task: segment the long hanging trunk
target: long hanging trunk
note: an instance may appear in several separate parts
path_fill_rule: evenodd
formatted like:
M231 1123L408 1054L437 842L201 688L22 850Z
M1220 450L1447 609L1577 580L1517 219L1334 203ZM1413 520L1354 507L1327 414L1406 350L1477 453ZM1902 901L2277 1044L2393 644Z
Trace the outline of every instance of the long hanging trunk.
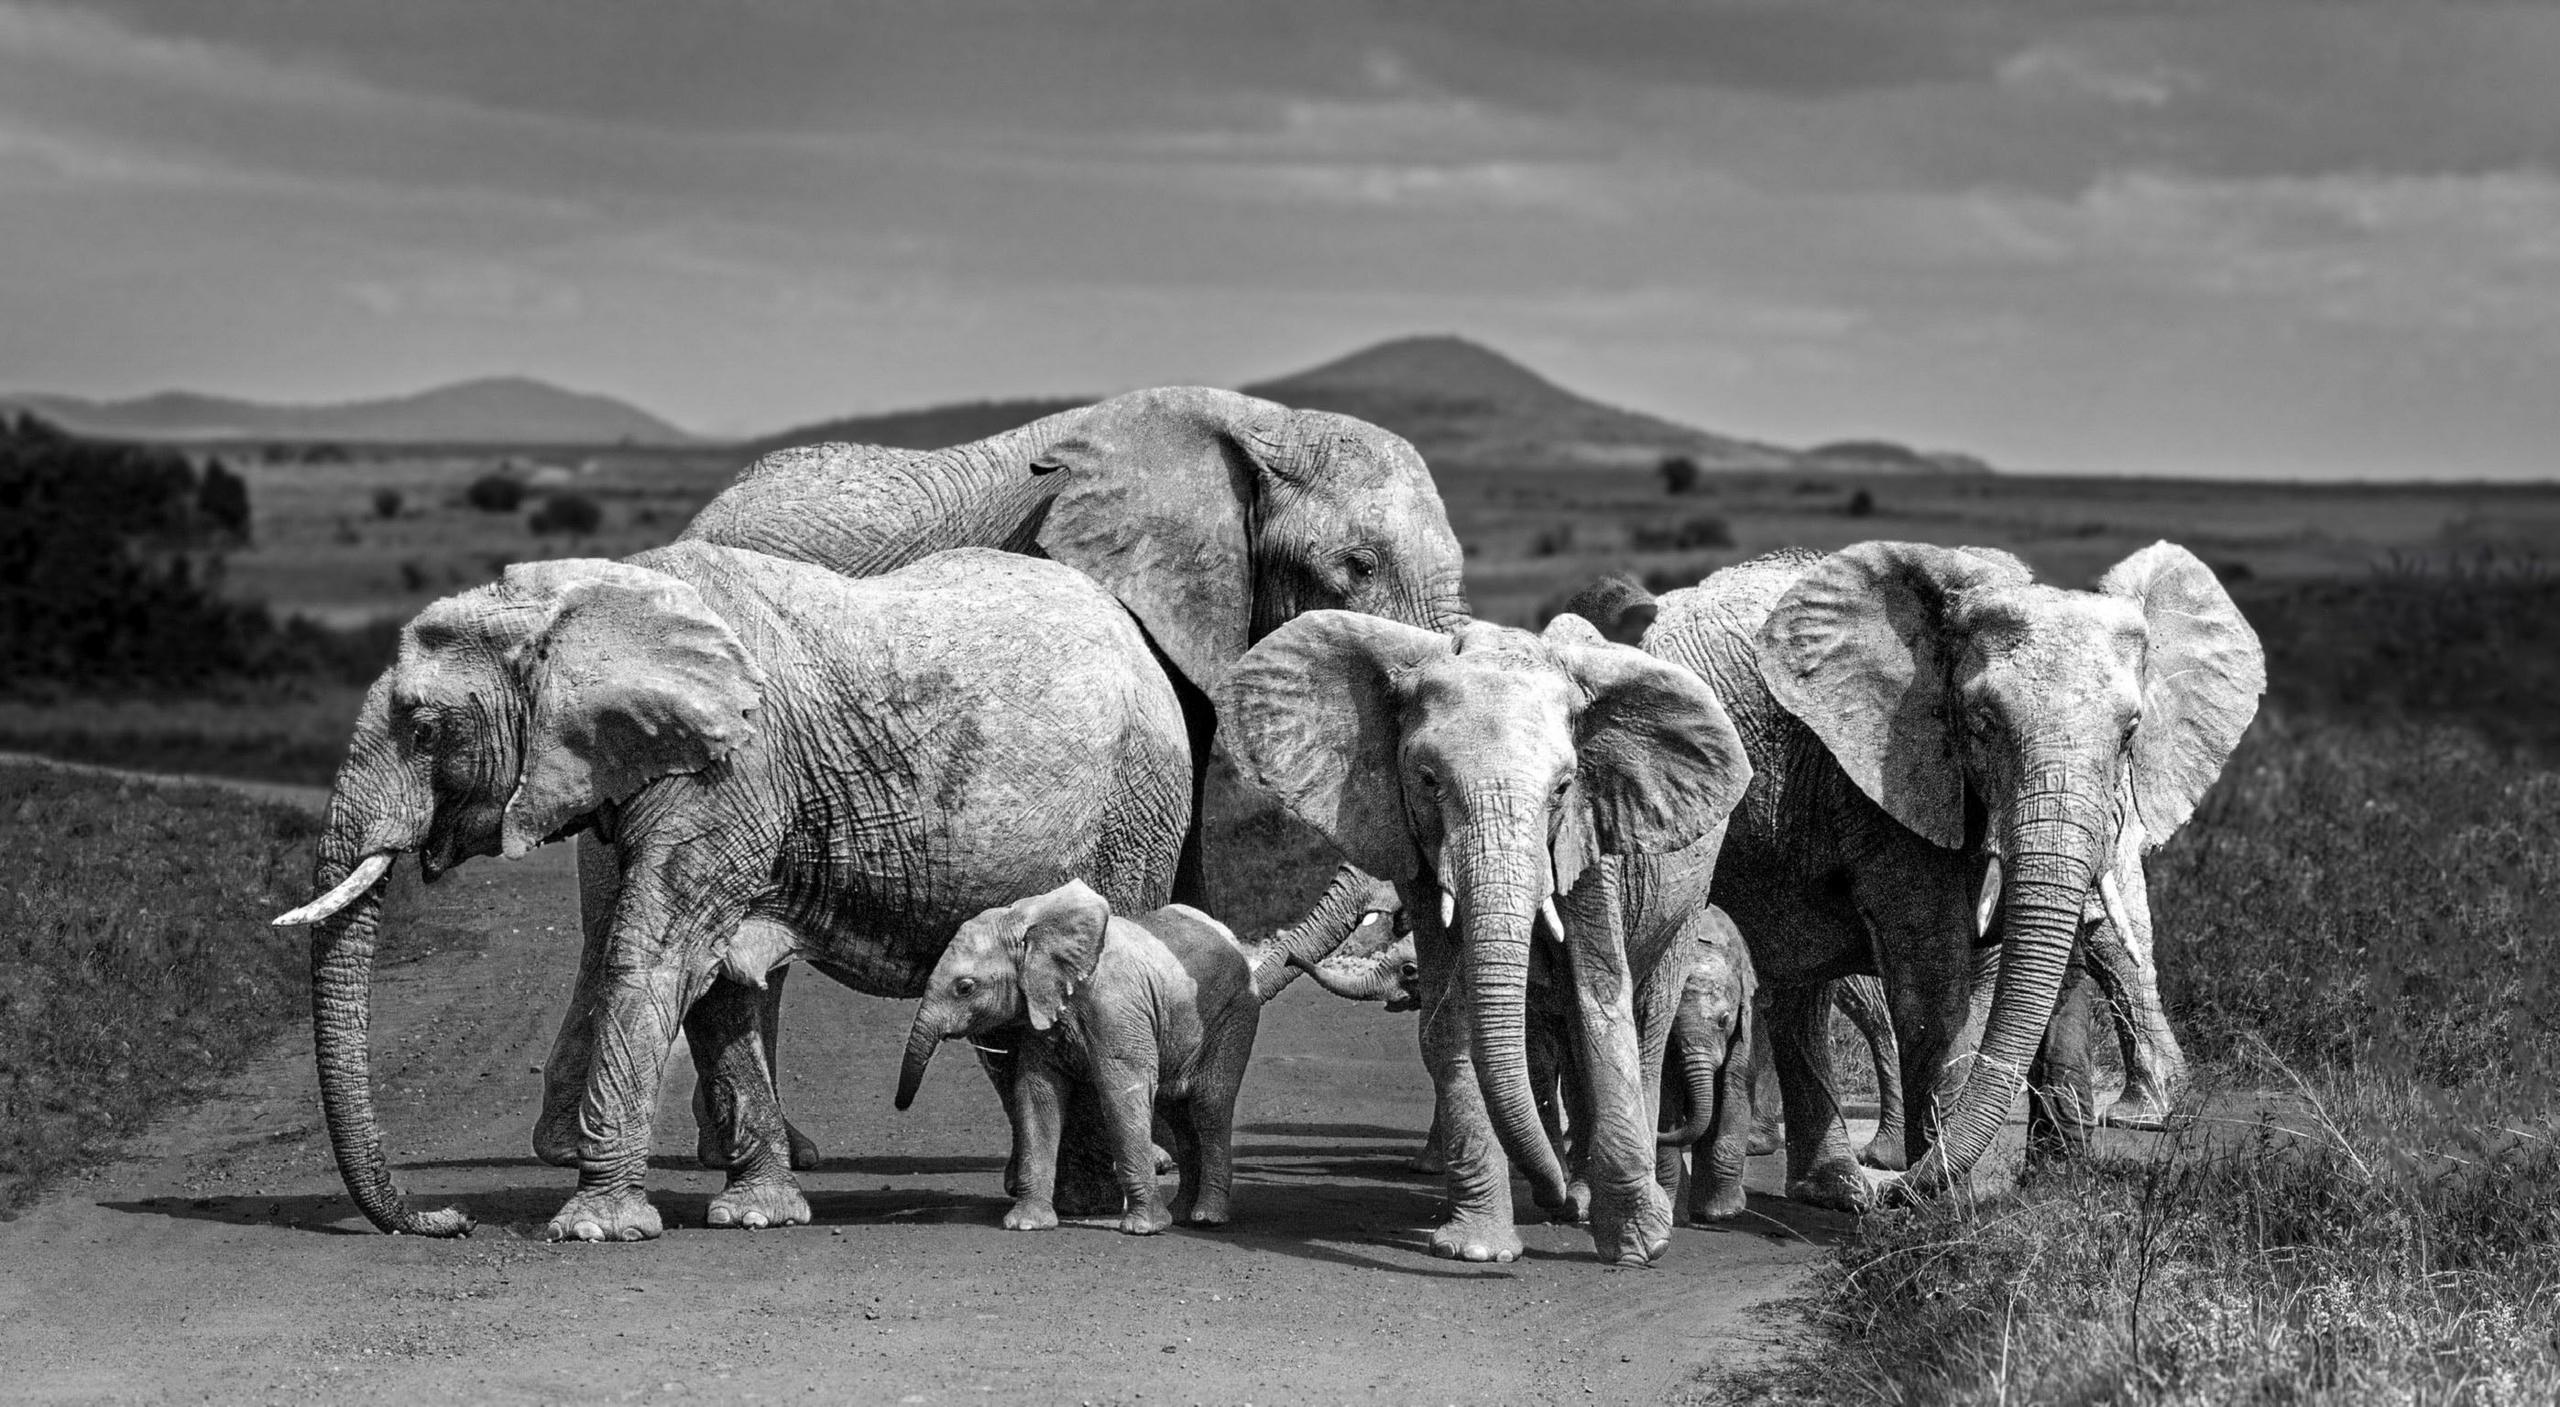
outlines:
M326 1122L342 1178L352 1199L377 1228L388 1233L446 1237L468 1234L473 1220L456 1206L425 1213L412 1211L391 1180L381 1145L370 1085L369 1022L372 969L385 883L379 879L367 891L318 925L312 937L312 985L317 1063ZM342 824L335 802L315 874L315 888L331 890L355 869L353 824Z
M1520 833L1492 836L1481 819L1443 850L1455 859L1448 876L1458 903L1464 971L1471 1006L1472 1046L1480 1090L1496 1135L1513 1164L1530 1183L1538 1206L1553 1212L1568 1200L1567 1179L1541 1122L1527 1064L1525 1007L1532 920L1544 897L1532 877L1542 873L1543 835L1533 835L1525 818L1511 818L1499 828Z
M2084 901L2094 882L2100 858L2100 838L2108 833L2102 811L2065 786L2048 786L2020 801L2001 846L2006 872L2001 900L2003 931L1999 974L1978 1055L1954 1108L1940 1127L1938 1140L1904 1180L1914 1191L1934 1191L1965 1178L2002 1128L2057 1009L2065 971L2077 938Z

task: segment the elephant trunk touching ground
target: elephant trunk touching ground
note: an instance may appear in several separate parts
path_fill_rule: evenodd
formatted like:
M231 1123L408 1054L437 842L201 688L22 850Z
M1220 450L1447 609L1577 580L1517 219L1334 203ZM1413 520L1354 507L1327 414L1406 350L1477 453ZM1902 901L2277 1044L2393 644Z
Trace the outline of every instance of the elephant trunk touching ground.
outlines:
M278 924L316 922L312 937L312 987L316 1054L325 1118L337 1162L351 1198L377 1228L385 1232L445 1237L467 1234L474 1223L458 1208L413 1213L390 1178L373 1103L368 1039L373 965L387 873L394 855L420 847L432 807L421 779L401 763L388 729L386 686L378 683L368 699L353 746L334 787L313 873L320 899L277 920Z
M1526 789L1496 783L1477 786L1464 799L1466 823L1445 840L1442 855L1458 909L1458 926L1467 936L1460 961L1471 1014L1471 1046L1479 1086L1492 1127L1506 1153L1530 1184L1540 1207L1553 1208L1567 1200L1567 1177L1540 1118L1527 1060L1526 1004L1531 930L1549 890L1542 873L1528 873L1527 857L1543 856L1547 848L1543 809L1522 794Z
M1904 1181L1915 1191L1936 1191L1980 1161L2002 1127L2053 1020L2078 934L2085 899L2094 885L2114 824L2100 800L2113 791L2104 774L2086 779L2078 768L2060 765L2038 769L2022 787L2004 827L2001 962L1989 1018L1973 1066L1954 1107L1938 1126L1936 1141Z

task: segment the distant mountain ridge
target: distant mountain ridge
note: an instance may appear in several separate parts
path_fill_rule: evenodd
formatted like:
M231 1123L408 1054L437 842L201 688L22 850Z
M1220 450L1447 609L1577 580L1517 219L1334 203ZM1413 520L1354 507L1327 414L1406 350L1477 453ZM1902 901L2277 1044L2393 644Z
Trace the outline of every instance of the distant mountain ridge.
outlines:
M527 377L490 377L458 382L409 395L321 405L283 405L173 391L120 400L96 400L62 395L0 392L0 406L22 407L77 433L111 438L212 440L231 439L590 444L686 442L693 438L678 427L611 396L571 391Z
M1980 461L1957 455L1932 455L1880 441L1855 441L1806 452L1714 433L1590 400L1556 384L1497 351L1457 336L1425 335L1388 340L1306 370L1242 386L1240 391L1295 407L1335 411L1369 421L1406 437L1435 468L1582 465L1652 466L1668 456L1686 455L1707 471L1793 471L1883 473L1980 472ZM985 437L1100 398L1059 397L980 401L826 420L758 438L745 447L753 452L832 441L932 450Z

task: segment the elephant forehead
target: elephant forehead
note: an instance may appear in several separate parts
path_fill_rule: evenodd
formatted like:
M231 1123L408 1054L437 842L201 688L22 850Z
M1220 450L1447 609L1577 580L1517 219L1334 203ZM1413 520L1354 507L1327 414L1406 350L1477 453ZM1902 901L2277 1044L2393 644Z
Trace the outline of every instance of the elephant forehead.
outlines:
M1550 740L1569 748L1573 718L1581 703L1580 690L1561 668L1540 653L1506 651L1444 657L1417 671L1408 689L1416 738L1455 736L1495 740L1516 746Z

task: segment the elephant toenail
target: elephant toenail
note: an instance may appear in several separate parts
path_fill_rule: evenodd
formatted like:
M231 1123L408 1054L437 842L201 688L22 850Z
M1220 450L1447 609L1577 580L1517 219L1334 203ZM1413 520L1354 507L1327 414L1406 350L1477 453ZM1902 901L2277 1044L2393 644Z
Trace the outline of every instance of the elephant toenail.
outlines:
M730 1209L723 1207L715 1207L710 1212L708 1218L709 1224L715 1227L726 1227L732 1224L734 1216Z
M621 1233L621 1239L627 1242L634 1242L644 1239L644 1233L637 1227L625 1228Z
M602 1227L592 1222L579 1222L573 1228L575 1236L582 1241L598 1242L603 1239Z
M767 1217L760 1213L750 1211L743 1216L743 1224L749 1230L764 1229L769 1225Z

